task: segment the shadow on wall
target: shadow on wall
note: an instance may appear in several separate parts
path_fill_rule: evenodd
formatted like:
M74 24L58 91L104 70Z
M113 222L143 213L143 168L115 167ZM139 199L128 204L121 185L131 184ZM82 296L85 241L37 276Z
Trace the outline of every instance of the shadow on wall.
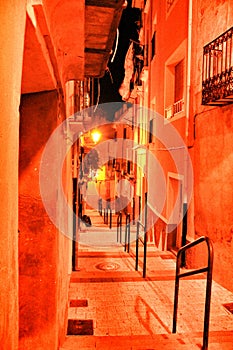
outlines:
M55 129L57 125L58 107L58 103L57 92L55 91L32 93L34 94L26 94L21 96L20 111L20 127L19 132L20 132L19 155L19 176L21 176L23 172L31 163L32 166L32 161L45 145L51 134L51 130Z

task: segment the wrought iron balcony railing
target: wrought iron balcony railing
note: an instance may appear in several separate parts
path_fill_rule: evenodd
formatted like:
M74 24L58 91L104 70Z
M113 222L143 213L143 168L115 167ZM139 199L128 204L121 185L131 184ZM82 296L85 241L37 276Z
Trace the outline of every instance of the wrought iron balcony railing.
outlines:
M233 27L205 46L203 50L203 68L202 91L202 105L218 105L220 106L228 104L233 103L233 48L232 41L233 31Z

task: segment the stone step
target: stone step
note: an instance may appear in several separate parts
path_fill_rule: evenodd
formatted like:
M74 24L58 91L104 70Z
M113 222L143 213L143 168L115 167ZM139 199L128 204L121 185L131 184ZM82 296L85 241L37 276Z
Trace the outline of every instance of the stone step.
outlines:
M59 350L85 350L89 349L108 350L196 350L200 350L202 345L202 339L203 335L200 331L195 333L173 334L136 335L132 336L67 336L63 345ZM209 343L208 350L233 350L233 331L210 332L209 337Z
M161 334L157 335L121 336L67 336L64 344L59 350L74 350L78 349L83 350L90 349L107 350L152 350L156 349L161 350L200 350L199 345L195 344L191 344L188 338L186 340L182 335L172 334Z
M80 276L71 280L72 286L76 283L98 283L117 282L115 283L131 282L160 281L174 281L175 279L173 275L165 275L163 274L151 276L144 278L141 276L130 275L130 273L127 273L123 274L122 272L119 274L115 274L112 272L110 272L108 277L103 274L96 274L95 276L91 277ZM79 287L75 287L76 289Z

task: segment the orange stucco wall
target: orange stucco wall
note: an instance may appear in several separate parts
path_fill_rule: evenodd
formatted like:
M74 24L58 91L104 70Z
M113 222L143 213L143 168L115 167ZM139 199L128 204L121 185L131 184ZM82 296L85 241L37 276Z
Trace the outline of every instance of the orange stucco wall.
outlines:
M185 104L186 102L186 85L187 51L188 21L188 1L184 1L176 0L170 11L167 11L166 2L163 1L151 2L147 18L148 18L147 29L149 33L149 77L148 81L149 85L149 92L150 108L158 113L163 117L165 114L165 108L174 103L174 81L168 79L169 71L173 72L175 64L184 59L184 80L183 93ZM172 150L172 147L176 148L176 142L172 143L171 136L167 136L163 133L163 140L154 139L155 145L151 145L151 149L162 168L164 179L168 187L168 173L173 173L183 177L186 172L185 156L182 147ZM164 125L171 124L174 131L171 135L178 133L186 145L186 127L187 123L186 112L186 104L185 109L178 115L168 120L164 119ZM168 206L171 201L171 196L168 189L165 189L164 197L165 197L163 210L161 212L161 220L167 219L166 221L170 219L170 210L168 210ZM155 30L156 34L155 55L151 60L151 46L150 41ZM154 134L162 135L159 131L158 122L155 122L154 130ZM166 148L165 144L168 140L172 146ZM175 162L173 156L176 155L176 164ZM160 224L158 224L158 231L160 231ZM147 168L150 169L150 163ZM151 176L155 177L156 173ZM185 201L185 194L183 199Z
M150 82L150 97L151 101L156 95L156 111L162 115L164 115L164 109L165 95L167 94L170 87L166 85L165 78L165 67L168 59L177 48L187 37L187 28L188 6L188 1L179 0L176 1L173 9L168 14L166 10L166 1L161 1L151 2L152 9L151 20L149 23L150 36L152 39L153 32L151 32L152 29L156 31L156 47L155 51L156 53L154 57L150 62L150 72L149 76ZM149 59L151 56L151 52L149 52ZM155 23L153 25L151 21Z
M0 316L0 348L6 350L14 350L18 349L18 153L19 131L19 111L23 52L23 48L25 24L25 1L8 0L10 1L0 1L0 46L1 48L0 61L0 147L1 151L0 156L0 195L1 199L0 210L0 220L1 224L0 235L0 303L1 307Z
M57 92L53 91L26 95L22 95L21 106L20 132L19 195L19 291L20 349L57 349L61 344L65 334L67 306L68 275L69 243L67 238L62 235L50 220L44 208L40 194L39 181L39 170L42 153L51 132L56 128L58 111ZM62 213L61 220L66 220L66 211L59 207L59 202L56 209ZM53 175L51 171L51 181L53 181Z
M232 167L233 161L233 146L232 142L233 136L233 123L232 119L233 109L233 105L222 107L201 106L202 59L203 46L217 37L228 29L233 25L233 6L232 1L217 1L197 0L195 4L193 15L193 34L192 57L192 93L192 116L195 116L195 125L192 117L190 121L190 137L192 136L192 143L193 147L192 151L194 163L194 178L195 182L194 187L194 222L196 235L207 235L213 240L215 257L214 266L214 279L216 280L231 290L233 290L233 279L232 275L233 261L232 253L233 251L233 237L232 214L233 192Z

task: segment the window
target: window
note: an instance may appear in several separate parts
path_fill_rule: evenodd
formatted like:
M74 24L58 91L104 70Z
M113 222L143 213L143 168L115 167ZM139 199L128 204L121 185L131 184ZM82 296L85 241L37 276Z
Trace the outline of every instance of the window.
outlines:
M151 43L151 60L153 59L156 53L156 31L155 31L152 38Z
M144 66L147 67L148 67L148 43L146 43L144 47Z
M165 63L165 118L169 119L175 116L179 117L184 115L184 104L185 82L185 70L186 64L185 57L187 41L186 38L182 43L173 53Z
M180 62L175 65L170 67L170 87L170 91L167 90L167 95L170 95L170 103L165 109L165 117L169 119L170 118L178 114L179 113L184 111L184 98L183 100L184 94L184 60L181 60ZM173 90L173 95L172 97L172 92L171 90ZM168 99L169 101L169 96Z
M177 102L183 99L184 78L184 60L182 60L176 65L175 66L174 71L175 69L174 75L175 73L175 81L174 102Z
M149 143L152 143L153 141L153 125L154 119L151 119L149 122Z
M129 159L127 162L127 172L130 176L132 169L133 171L133 166L131 165L133 165L131 161Z
M156 38L157 22L157 13L155 13L153 19L152 23L151 24L151 36L152 34L151 43L151 60L153 60L153 59L156 54Z
M137 135L138 137L138 141L137 141L139 145L141 141L141 132L140 123L138 126L138 131Z

